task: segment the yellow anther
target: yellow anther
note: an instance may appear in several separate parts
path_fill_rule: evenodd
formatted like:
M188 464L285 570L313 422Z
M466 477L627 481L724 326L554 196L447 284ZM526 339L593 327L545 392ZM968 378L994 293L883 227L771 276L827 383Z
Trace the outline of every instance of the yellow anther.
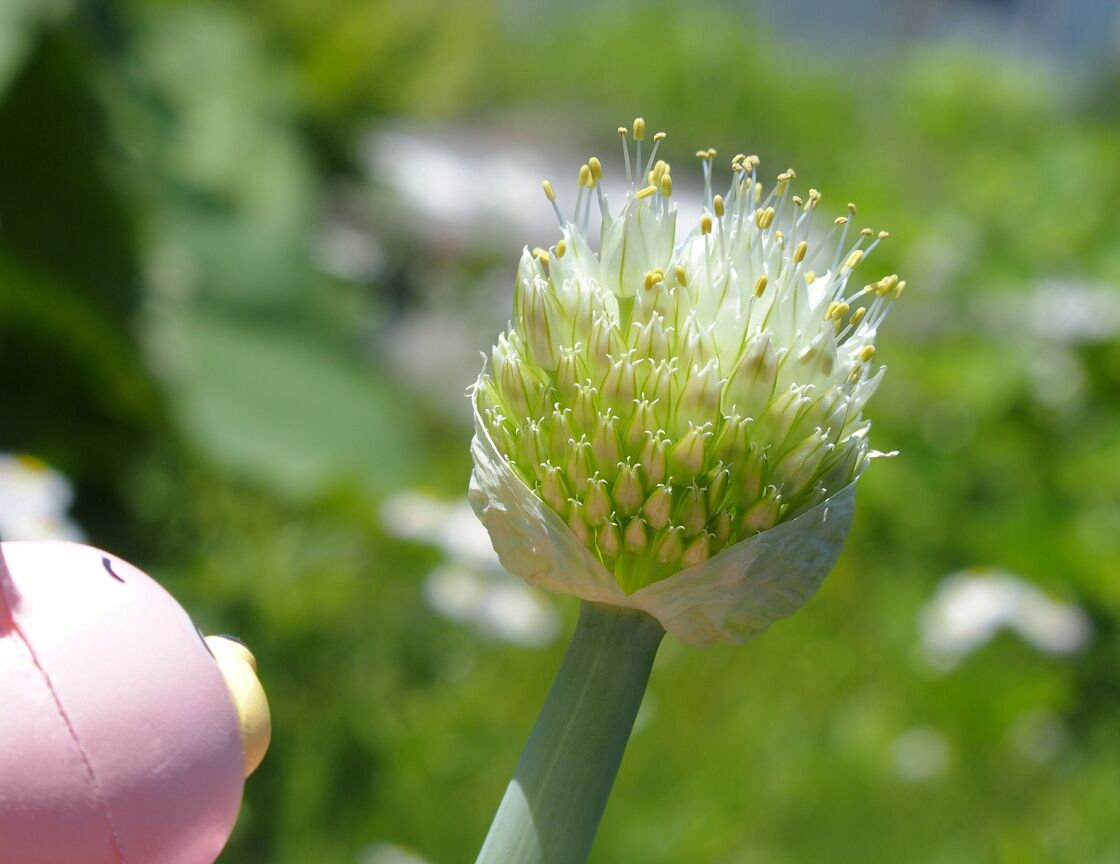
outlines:
M654 134L653 139L654 142L659 142L663 141L667 137L667 133L663 132L658 132Z
M816 204L821 198L821 194L818 190L814 188L810 188L809 192L809 196L811 203Z
M767 208L756 211L755 221L758 227L763 230L768 229L773 222L775 214L774 207L767 207Z
M545 251L540 247L534 247L532 251L532 255L538 259Z
M621 138L626 138L628 133L627 127L620 126L617 131Z
M565 255L566 251L566 241L562 239L558 241L555 247L555 254L557 258L561 258Z
M804 205L804 200L800 196L794 195L791 199L796 206L800 207Z
M834 220L834 224L838 226L842 226L848 222L848 218L843 216L839 216Z
M795 170L792 168L788 168L786 172L788 174L790 179L796 179L797 175Z
M717 151L713 148L709 148L707 151L708 158L711 159L717 155Z
M711 233L712 227L712 220L710 216L706 214L704 214L701 219L700 224L702 234L707 235Z
M633 122L633 135L636 141L641 141L645 139L646 125L644 118L638 116Z
M903 292L906 286L905 279L897 283L894 288L893 295L894 299L898 299Z
M741 163L749 158L744 154L740 153L734 156L732 160L732 164Z
M825 316L825 320L835 319L838 321L846 315L850 308L849 304L841 302L831 302Z
M601 179L603 173L601 161L596 157L593 156L589 159L588 164L593 180L597 181Z
M851 253L845 262L844 266L849 269L853 269L858 266L863 259L864 254L862 250L857 249Z
M538 249L533 252L543 265L547 266L550 262L550 255L546 250Z
M773 235L775 241L780 245L784 246L784 232L780 230L776 230Z
M636 199L643 199L651 196L658 191L656 186L650 185L638 191L636 194Z
M866 227L860 230L861 236L868 237L872 236L874 232L870 228Z
M722 196L717 194L713 199L713 207L716 218L722 218L725 214L724 202Z
M542 181L542 187L548 200L553 201L555 200L555 192L552 183L546 179Z
M707 150L698 150L695 154L696 158L703 160L705 160L708 158L708 154Z
M856 204L853 202L848 202L847 207L851 214L855 214L857 210Z
M857 355L862 362L869 362L874 356L876 352L876 347L869 344L860 349Z
M644 286L647 291L658 285L663 283L663 273L659 268L646 272L644 279Z
M784 183L788 182L791 178L790 172L782 172L776 178L779 183Z
M768 281L768 277L765 275L760 275L756 281L754 288L754 293L755 297L761 297L767 287Z
M687 274L685 268L681 265L677 264L675 268L675 272L676 280L679 285L687 287L688 283Z
M756 204L760 201L762 197L763 188L761 182L756 182L754 186L754 201Z
M865 291L869 289L873 291L881 296L885 296L895 290L899 282L899 278L896 273L886 277L877 282L865 287Z
M827 308L824 318L825 321L831 320L834 316L835 312L837 308L840 304L834 301L835 302L831 302Z
M667 172L661 177L660 186L661 194L666 197L672 196L672 182L671 177Z
M867 310L866 307L861 306L851 315L850 323L854 325L860 322L866 314Z
M806 285L811 285L815 281L816 275L815 271L806 271L804 275Z
M888 231L883 230L879 231L877 236L879 240L887 239L890 235Z
M591 183L591 168L585 164L580 167L578 175L578 185L582 187L590 187Z
M792 258L795 263L799 263L804 260L807 252L807 241L803 240L798 243L798 244L794 251Z

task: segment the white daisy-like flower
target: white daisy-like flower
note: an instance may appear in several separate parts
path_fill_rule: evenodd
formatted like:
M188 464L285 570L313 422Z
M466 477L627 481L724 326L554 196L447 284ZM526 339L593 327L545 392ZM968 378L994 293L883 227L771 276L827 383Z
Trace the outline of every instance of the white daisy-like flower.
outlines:
M799 608L832 566L850 526L855 482L872 456L862 409L882 379L883 368L874 365L876 332L906 284L893 274L866 283L856 275L887 232L853 229L854 204L822 232L813 220L822 195L814 188L803 198L793 193L795 171L782 172L768 192L759 179L759 158L740 154L731 161L731 183L724 194L712 194L714 150L698 151L705 183L704 214L679 240L671 166L656 157L665 133L658 133L644 162L645 124L639 117L631 130L620 127L628 186L621 212L613 214L601 187L602 164L594 157L579 169L579 190L570 218L563 215L551 183L543 183L563 234L553 247L524 252L518 269L513 320L491 351L490 366L472 390L476 427L471 499L505 567L530 582L593 601L643 609L686 642L743 641Z

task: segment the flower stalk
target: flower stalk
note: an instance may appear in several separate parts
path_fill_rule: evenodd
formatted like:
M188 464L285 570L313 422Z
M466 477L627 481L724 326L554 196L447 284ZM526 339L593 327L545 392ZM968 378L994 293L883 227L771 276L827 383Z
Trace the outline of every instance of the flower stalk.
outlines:
M578 864L587 858L631 732L664 631L657 620L644 612L585 601L569 648L520 759L477 860L477 864Z

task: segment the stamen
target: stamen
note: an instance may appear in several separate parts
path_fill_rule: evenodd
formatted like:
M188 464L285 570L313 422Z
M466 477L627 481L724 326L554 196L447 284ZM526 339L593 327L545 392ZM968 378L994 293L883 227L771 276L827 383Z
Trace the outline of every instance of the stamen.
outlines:
M642 142L645 138L646 126L644 118L638 117L633 121L633 136L635 141L636 153L636 158L635 163L637 167L643 165L642 158Z
M645 168L647 174L655 162L657 152L661 142L668 136L663 132L656 132L653 137L654 144Z
M832 272L836 271L841 259L851 221L851 217L855 215L856 211L856 207L854 203L849 202L848 207L849 214L848 217L837 217L836 224L842 226L841 236L837 244L836 251L833 261L830 268Z
M626 127L619 126L618 133L622 141L622 146L628 187L634 187L633 179L628 146L626 138L628 133Z
M551 181L546 179L542 181L542 188L553 209L558 220L559 225L563 229L565 222L557 203L554 189Z

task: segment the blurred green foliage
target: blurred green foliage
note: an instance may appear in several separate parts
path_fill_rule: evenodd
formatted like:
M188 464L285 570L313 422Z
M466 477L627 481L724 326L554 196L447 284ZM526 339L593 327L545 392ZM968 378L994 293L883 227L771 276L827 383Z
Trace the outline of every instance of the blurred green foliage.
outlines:
M417 309L433 281L469 286L489 267L512 276L516 249L474 249L458 258L409 235L356 155L366 130L403 118L481 126L518 117L539 140L605 149L614 144L613 128L638 111L670 131L670 158L682 163L697 145L758 152L775 172L791 163L836 206L850 198L894 235L875 266L904 273L912 287L879 342L890 371L870 410L878 447L903 451L864 478L856 528L839 567L807 609L751 646L695 651L667 643L593 855L593 862L1106 862L1120 859L1120 332L1075 339L1036 312L1038 286L1104 285L1120 293L1120 122L1107 70L1075 77L1049 64L943 45L887 44L834 53L789 44L731 5L703 10L670 3L557 9L492 2L248 0L225 4L101 0L71 8L9 0L0 3L0 388L0 449L34 452L64 470L78 485L77 517L96 544L112 548L162 578L208 631L238 632L256 651L274 709L275 745L248 792L225 862L357 862L366 845L388 839L440 863L472 860L563 651L503 646L433 615L420 587L440 553L384 534L377 502L406 485L461 496L469 470L467 409L449 420L391 370L379 349L403 309ZM1086 652L1058 659L1005 635L945 674L920 659L917 613L947 572L976 564L1004 567L1089 610L1097 632ZM314 246L340 186L358 190L380 232L387 264L369 278L344 278L319 265ZM948 767L923 783L900 778L892 754L901 734L933 728L948 745ZM1029 759L1016 739L1031 717L1049 717L1064 737L1047 759Z

